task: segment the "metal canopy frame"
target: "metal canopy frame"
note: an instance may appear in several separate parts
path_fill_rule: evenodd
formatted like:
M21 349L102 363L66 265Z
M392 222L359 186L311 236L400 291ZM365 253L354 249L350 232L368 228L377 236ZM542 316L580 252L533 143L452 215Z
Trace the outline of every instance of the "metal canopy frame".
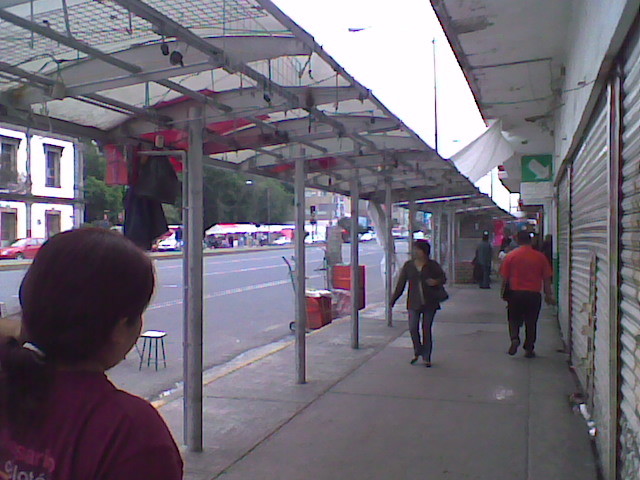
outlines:
M22 125L36 130L95 140L102 144L153 144L156 137L163 136L166 150L182 152L189 183L185 213L186 238L196 245L203 198L196 184L202 181L202 164L270 177L296 184L296 231L304 231L304 187L310 187L366 199L385 205L387 250L391 249L390 209L393 202L478 194L478 190L449 163L434 151L321 48L312 37L278 9L270 0L74 0L67 3L53 0L0 0L0 47L5 54L0 65L0 122ZM202 289L200 249L189 249L185 257L185 383L185 442L190 450L202 450L202 299L195 298ZM297 337L297 381L305 383L304 242L297 238L296 317L300 328ZM385 286L391 296L391 252L387 251ZM357 348L357 309L354 304L353 346ZM385 317L391 327L391 309L387 301Z

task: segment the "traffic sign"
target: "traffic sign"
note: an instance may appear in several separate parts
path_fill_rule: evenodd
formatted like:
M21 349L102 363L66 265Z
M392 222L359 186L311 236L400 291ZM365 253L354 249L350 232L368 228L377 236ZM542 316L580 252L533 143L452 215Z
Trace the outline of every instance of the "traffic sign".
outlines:
M521 182L547 182L551 181L553 173L553 162L552 155L529 155L521 157Z

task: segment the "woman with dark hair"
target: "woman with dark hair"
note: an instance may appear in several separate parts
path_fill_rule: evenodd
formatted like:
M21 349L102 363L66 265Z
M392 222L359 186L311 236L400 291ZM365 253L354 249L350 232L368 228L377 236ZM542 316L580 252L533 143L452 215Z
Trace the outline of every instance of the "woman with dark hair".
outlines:
M414 356L410 363L415 364L421 355L426 367L431 367L432 341L432 326L436 312L441 308L439 293L446 282L446 277L440 265L430 258L431 247L427 240L416 240L413 245L413 258L405 263L402 268L391 301L392 307L403 292L408 281L407 307L409 318L409 327L414 349ZM422 320L422 340L420 336L419 327Z
M154 291L154 270L150 258L129 240L117 233L102 229L88 228L57 234L43 245L25 276L20 287L20 300L23 315L22 334L24 343L13 340L0 346L0 478L27 478L37 480L123 480L135 479L177 480L182 478L182 461L174 440L161 417L147 401L117 389L105 376L105 371L119 363L134 345L141 331L143 314Z

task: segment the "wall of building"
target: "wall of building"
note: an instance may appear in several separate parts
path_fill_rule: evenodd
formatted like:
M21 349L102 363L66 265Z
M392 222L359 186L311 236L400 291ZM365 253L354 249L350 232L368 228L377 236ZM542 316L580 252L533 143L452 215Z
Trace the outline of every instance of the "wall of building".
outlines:
M16 230L17 238L22 238L27 237L27 227L26 204L22 202L4 201L0 201L0 208L5 208L15 210L17 215L17 221Z
M26 131L12 128L8 125L0 127L0 135L20 140L17 152L16 165L19 179L25 182L25 188L18 191L4 191L12 196L7 200L0 202L0 207L16 209L17 217L16 234L19 239L29 236L37 238L46 238L46 211L51 210L60 211L60 218L61 230L68 230L81 223L83 215L83 209L81 205L74 214L74 206L50 200L51 199L73 199L76 194L75 188L76 176L76 164L75 145L71 139L51 138L40 132L32 132L30 136L31 141L29 150ZM62 148L60 160L60 188L46 187L46 160L45 145L52 145ZM26 181L28 177L28 163L30 163L31 183L31 190L28 190ZM28 214L27 204L31 204L31 216L29 221ZM38 199L38 197L50 197L47 199ZM30 162L26 161L31 154Z
M37 238L47 238L46 231L46 212L51 211L56 211L60 212L61 231L69 230L74 227L74 213L72 205L67 205L43 203L37 203L32 205L32 232L31 236Z
M34 135L31 142L31 168L32 190L33 195L54 197L61 198L74 198L74 146L72 142L60 140ZM45 144L58 146L63 148L60 163L60 188L46 187L46 169Z
M583 129L594 106L611 62L619 50L640 6L640 0L574 0L572 22L568 30L567 47L567 58L565 64L566 73L561 102L564 106L559 109L556 117L555 140L556 144L554 164L557 168L567 156L571 148L575 147L579 141Z

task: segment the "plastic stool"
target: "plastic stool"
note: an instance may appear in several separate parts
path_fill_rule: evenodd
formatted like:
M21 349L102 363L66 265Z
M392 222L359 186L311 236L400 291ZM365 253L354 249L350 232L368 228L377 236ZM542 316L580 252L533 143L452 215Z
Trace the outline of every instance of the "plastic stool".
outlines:
M155 369L158 370L158 343L161 343L162 353L162 360L166 369L166 359L164 342L164 338L166 337L167 333L163 331L150 330L143 332L140 336L143 340L142 352L140 354L140 359L139 370L141 370L144 359L145 352L148 343L147 366L149 367L151 363L151 359L153 347L155 344Z

